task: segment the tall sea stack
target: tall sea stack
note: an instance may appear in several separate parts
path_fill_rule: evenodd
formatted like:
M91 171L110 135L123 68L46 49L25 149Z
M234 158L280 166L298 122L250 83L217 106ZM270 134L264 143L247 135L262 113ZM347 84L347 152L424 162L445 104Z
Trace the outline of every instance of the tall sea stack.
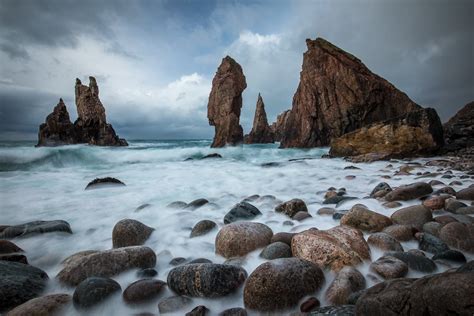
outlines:
M223 147L227 145L236 145L243 142L243 130L240 124L240 118L242 103L242 92L247 87L246 80L241 67L235 60L227 55L222 61L212 82L212 88L209 96L208 109L208 114L209 124L215 127L215 135L211 147Z
M260 94L258 96L252 130L245 138L245 144L264 143L274 143L274 136L272 131L269 126L265 109L263 100Z
M370 71L359 59L321 38L314 40L306 39L307 50L304 54L303 62L299 85L293 99L293 105L286 124L281 143L281 148L296 147L306 148L329 145L331 140L342 135L373 123L404 115L409 112L422 108L413 102L406 94L400 91L389 82Z
M46 122L40 125L38 136L38 142L37 146L54 146L85 143L93 145L106 146L128 146L126 140L118 137L115 132L111 124L107 124L105 110L99 98L99 90L95 77L89 77L90 82L88 86L83 85L79 79L76 79L75 92L75 98L78 116L77 120L72 124L69 118L70 117L62 98L51 114L47 116Z
M446 153L460 156L465 156L474 157L474 101L467 104L452 117L444 126L445 142L446 142L445 151Z

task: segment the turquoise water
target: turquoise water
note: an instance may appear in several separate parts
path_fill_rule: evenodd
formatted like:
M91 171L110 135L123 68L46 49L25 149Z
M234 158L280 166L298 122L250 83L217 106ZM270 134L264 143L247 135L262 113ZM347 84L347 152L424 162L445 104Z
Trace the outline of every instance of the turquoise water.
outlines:
M45 270L51 278L47 293L72 293L74 289L62 286L53 278L61 269L60 262L70 254L89 249L103 250L112 248L112 229L119 220L126 218L136 219L156 229L146 244L158 254L158 277L164 281L171 267L168 263L172 258L180 256L192 259L203 257L219 264L226 260L214 253L214 242L218 229L200 238L189 239L190 229L200 220L211 219L222 228L224 215L237 203L246 197L254 194L276 196L275 200L264 199L253 204L264 214L254 220L270 226L274 233L284 231L298 232L313 227L324 230L339 224L329 216L321 216L316 213L322 206L324 194L329 187L345 187L349 195L358 197L337 207L342 210L350 208L353 204L362 203L381 214L390 215L397 209L385 209L378 200L366 198L380 181L386 181L393 187L417 181L415 175L395 176L388 180L381 177L393 174L404 162L392 161L393 168L387 167L388 161L357 165L362 170L343 170L349 163L341 159L322 159L328 148L306 150L279 149L277 144L244 146L215 149L209 148L211 140L146 140L130 142L130 147L110 148L78 145L49 148L34 148L34 142L0 142L0 225L13 225L35 220L63 219L70 223L74 234L68 236L53 233L13 240L25 251L30 263ZM306 203L312 218L290 226L282 225L288 218L273 211L278 202L301 197ZM126 315L145 311L157 313L157 301L134 307L126 306L118 295L89 314ZM214 315L226 308L242 306L242 293L238 292L223 299L195 299L195 305L205 304ZM127 186L84 191L86 184L96 177L114 176L124 182ZM168 209L165 205L178 200L188 202L199 198L205 198L213 203L194 211ZM258 250L248 255L244 267L249 274L262 262ZM114 277L124 288L137 279L133 270ZM223 159L198 159L210 153L220 153ZM405 249L417 248L416 242L403 243ZM462 185L453 187L458 190L471 184L472 180L465 180ZM330 272L326 272L326 287L334 276ZM145 203L152 205L136 213L136 208ZM436 171L434 167L423 167L415 171ZM373 250L371 259L375 260L382 254ZM324 303L323 290L315 295ZM362 272L368 273L368 263L360 267ZM72 306L66 314L77 314ZM345 179L347 175L357 176L354 180ZM411 201L402 203L407 206L418 202ZM410 271L410 276L419 276ZM173 294L168 291L163 297ZM427 160L418 160L421 164Z

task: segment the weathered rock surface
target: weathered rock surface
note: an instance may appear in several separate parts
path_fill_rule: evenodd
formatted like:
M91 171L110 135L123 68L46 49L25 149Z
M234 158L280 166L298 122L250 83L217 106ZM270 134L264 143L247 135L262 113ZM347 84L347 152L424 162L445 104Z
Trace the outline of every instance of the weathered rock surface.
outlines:
M205 263L203 264L189 264L177 267L171 270L168 275L167 281L169 288L179 295L185 295L193 297L220 297L225 296L234 292L242 285L247 277L247 272L242 268L233 265Z
M408 272L408 265L403 261L395 257L389 256L383 256L375 261L370 265L370 269L385 279L390 279L404 277Z
M426 273L431 273L436 270L436 265L433 261L426 257L422 255L416 254L412 252L389 252L385 254L388 256L394 257L406 263L410 269Z
M281 147L313 147L330 145L330 140L369 124L402 115L421 108L405 95L384 79L374 74L357 58L321 38L314 40L306 40L308 50L304 54L302 70L300 74L300 82L293 99L293 104L282 141Z
M293 307L305 296L311 294L320 289L324 282L324 275L321 269L316 265L310 262L296 258L282 258L269 261L262 264L254 270L248 278L244 288L244 303L246 308L253 310L265 312L275 311Z
M226 258L243 256L252 251L266 246L270 243L273 233L269 227L261 223L247 222L235 222L237 223L232 223L225 226L218 232L215 243L216 249L216 253Z
M190 232L190 237L192 238L204 235L211 231L212 230L217 227L216 223L210 220L201 220L193 227L191 233Z
M414 233L414 229L412 226L408 225L401 225L395 224L385 228L382 232L386 233L399 241L408 241L412 239L413 239Z
M270 128L273 133L275 142L276 141L281 141L282 138L286 129L286 125L290 114L290 110L287 110L278 115L276 121L270 125Z
M355 157L356 160L364 159L371 160L369 157L374 157L374 154L380 156L376 160L395 158L401 158L435 154L443 145L444 142L441 122L435 110L430 108L410 112L398 117L393 118L367 126L363 127L332 140L329 155L337 157Z
M73 297L73 303L76 308L81 309L89 308L103 301L112 295L118 292L121 292L121 285L112 279L101 277L89 277L81 282L77 287L74 292Z
M310 261L322 267L329 267L333 270L338 271L345 266L350 266L358 264L365 260L370 259L370 250L365 240L361 231L347 226L338 226L327 230L315 230L311 229L295 235L292 240L292 250L293 256Z
M260 254L260 257L265 258L263 259L271 260L279 258L287 258L292 256L291 249L291 247L286 243L279 241L270 244L264 248Z
M399 241L390 235L386 233L382 232L378 232L380 233L375 233L369 236L367 240L368 244L372 246L373 246L385 251L403 251L403 248Z
M21 263L8 261L0 261L0 312L13 308L23 303L40 295L46 287L46 284L48 280L48 275L41 269Z
M238 221L246 220L250 220L262 214L256 207L249 203L245 202L241 202L237 204L225 215L224 219L224 223L227 224Z
M79 257L74 260L70 260L58 274L57 276L60 281L68 285L76 285L91 276L102 277L110 277L132 268L153 268L156 263L156 256L152 249L144 246L134 246L102 251Z
M392 225L392 220L386 216L383 215L370 210L364 205L360 204L355 204L350 210L350 211L343 216L340 221L341 225L347 225L364 231L373 232L378 232L391 225Z
M446 145L445 146L444 151L448 153L457 155L468 156L472 155L474 144L474 101L467 104L452 117L448 122L443 125Z
M419 249L424 251L427 252L435 254L441 253L449 250L449 246L440 239L435 236L428 233L420 233L422 234L417 234L417 236L419 240Z
M0 238L10 238L21 237L30 235L35 234L40 234L52 232L63 232L67 233L72 234L71 228L68 222L61 220L55 220L51 221L35 221L13 226L9 226L0 233Z
M474 199L474 187L468 187L457 192L456 194L456 198L462 200L469 200L473 201Z
M288 201L287 201L276 206L275 211L279 213L283 213L291 218L299 212L308 212L307 206L306 205L304 201L300 199L293 199Z
M400 209L393 213L391 216L392 221L397 224L402 225L406 225L414 227L421 229L425 223L433 220L432 214L430 210L426 207L422 205L415 205Z
M348 303L348 299L351 294L364 289L366 285L365 277L356 269L352 267L345 267L339 271L333 281L330 285L325 294L326 299L330 304L337 305L342 305Z
M474 253L474 224L466 224L458 222L452 222L443 226L440 231L439 236L440 239L450 246L467 252Z
M391 201L405 201L414 199L422 197L428 195L433 192L432 186L424 182L417 182L408 185L404 185L396 188L392 191L385 195L385 199L390 202Z
M111 124L108 124L106 120L105 109L99 98L99 90L95 77L89 77L90 82L88 86L83 85L79 79L76 79L75 92L75 100L77 109L78 117L74 124L71 123L67 109L62 99L47 118L45 123L40 125L38 136L38 142L37 146L54 146L71 144L86 143L94 145L107 146L128 146L127 142L117 136Z
M267 117L263 100L259 92L256 108L252 129L249 134L245 138L245 144L271 143L275 142L274 141L274 135L268 123Z
M356 307L356 315L385 315L389 316L400 315L470 315L474 314L474 287L471 286L474 281L474 273L462 273L457 272L437 274L417 279L402 278L384 282L376 285L364 292L357 302Z
M132 304L140 303L148 301L157 297L165 290L166 282L160 280L150 279L143 279L134 282L129 285L124 291L122 295L125 302Z
M56 146L72 144L76 144L76 137L75 128L70 119L69 114L63 100L61 98L59 102L53 110L53 112L46 117L45 123L41 124L39 128L38 137L38 142L37 146Z
M32 299L23 304L18 306L6 314L8 316L26 316L24 315L32 316L55 315L60 314L63 309L70 303L72 299L70 295L66 294L54 294L45 296Z
M115 225L113 229L112 236L113 248L116 248L132 246L138 246L143 244L147 240L154 230L154 229L136 220L130 219L125 219L120 221Z
M223 147L227 145L236 145L243 142L243 131L239 122L242 104L242 92L247 87L246 80L241 67L236 61L227 55L222 61L212 82L212 88L209 97L207 118L208 117L210 125L215 126L215 135L211 147Z

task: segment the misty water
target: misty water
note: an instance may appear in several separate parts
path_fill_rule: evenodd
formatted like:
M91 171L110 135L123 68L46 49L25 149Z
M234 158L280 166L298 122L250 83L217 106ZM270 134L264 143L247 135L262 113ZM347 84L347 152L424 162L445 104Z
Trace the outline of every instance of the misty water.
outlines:
M131 141L129 147L109 148L80 145L50 148L35 148L32 142L4 142L0 144L0 181L1 202L0 225L14 225L36 220L65 220L70 223L73 234L53 233L17 238L11 240L24 250L30 264L46 271L51 279L45 293L73 293L74 289L60 284L55 277L62 267L61 261L70 255L83 250L103 250L112 248L112 229L119 220L127 218L135 219L156 229L145 244L156 252L158 279L165 280L172 266L168 262L175 257L184 257L189 259L206 258L220 264L226 259L215 254L214 243L218 228L201 237L189 238L191 228L200 220L209 219L223 226L223 217L234 205L250 195L274 195L276 200L266 197L252 203L264 214L253 221L267 224L275 232L298 232L312 227L326 229L339 225L331 216L321 216L316 213L323 205L324 194L329 187L346 188L348 195L359 198L342 203L337 209L346 210L356 203L362 203L372 210L390 216L396 209L385 209L379 201L367 198L373 188L383 180L393 187L417 181L416 175L392 176L404 162L392 161L393 168L385 168L389 162L378 162L356 165L362 170L343 170L352 163L339 159L325 159L320 157L329 151L325 148L307 150L295 149L277 149L278 145L247 145L231 148L211 149L209 140L193 141ZM172 295L168 288L158 299L146 304L131 306L124 304L120 295L116 295L86 314L127 315L142 312L158 313L157 305L160 299ZM289 218L273 211L277 203L298 197L305 201L312 217L300 223L295 221L293 226L283 225ZM219 299L193 299L193 305L186 308L185 313L200 304L207 306L213 315L227 308L243 306L242 289L235 294ZM117 178L126 183L125 187L113 187L94 190L84 190L86 184L95 178L108 176ZM170 209L165 206L174 201L189 202L199 198L207 198L211 203L193 211ZM258 256L261 250L256 250L248 255L243 267L250 274L257 266L265 261ZM112 277L121 284L123 290L132 282L138 279L135 269ZM333 273L325 271L325 287L315 294L325 306L323 293L333 278ZM224 158L198 160L209 153L220 153ZM418 242L413 241L401 243L405 249L417 248ZM456 191L473 183L473 179L466 179L461 186L452 186ZM372 260L376 260L383 253L372 249ZM436 171L437 167L423 167L414 171ZM72 315L79 313L71 305L65 312ZM368 272L368 263L359 266L365 276ZM152 205L135 213L136 208L146 203ZM422 276L410 270L408 277ZM420 202L402 202L403 207ZM438 265L439 272L445 270L446 266ZM345 179L347 175L357 176L352 180ZM391 175L392 179L383 179L382 175ZM428 159L415 160L424 164ZM265 166L269 162L280 164ZM371 280L367 278L368 286L372 285ZM186 161L189 156L196 159Z

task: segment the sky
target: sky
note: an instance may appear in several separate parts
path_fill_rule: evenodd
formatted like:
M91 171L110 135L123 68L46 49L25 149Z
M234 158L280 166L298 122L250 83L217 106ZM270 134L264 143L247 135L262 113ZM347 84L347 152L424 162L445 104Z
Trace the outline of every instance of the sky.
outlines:
M0 0L0 140L36 139L38 128L62 96L73 122L77 116L74 100L75 77L87 84L89 75L96 76L108 120L120 136L130 139L181 139L212 138L215 129L207 121L207 103L213 77L223 57L230 54L242 67L249 87L244 91L241 121L245 134L251 130L258 93L262 94L269 122L273 122L278 114L290 108L298 84L306 38L322 37L359 58L375 73L385 78L422 106L435 108L444 122L474 97L474 0L365 0L297 1L270 0L262 1L162 0L102 0Z

